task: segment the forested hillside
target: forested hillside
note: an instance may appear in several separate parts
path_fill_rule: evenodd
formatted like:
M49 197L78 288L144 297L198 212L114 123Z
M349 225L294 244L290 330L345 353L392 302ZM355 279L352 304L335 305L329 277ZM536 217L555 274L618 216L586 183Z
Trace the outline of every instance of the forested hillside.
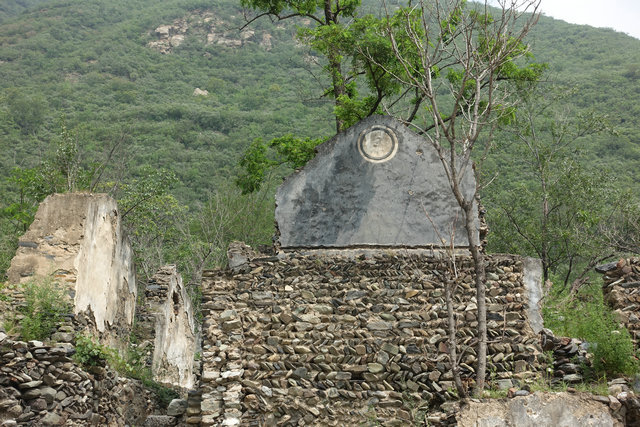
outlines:
M8 18L13 17L25 11L38 5L45 3L50 0L4 0L0 6L0 23Z
M131 222L140 225L134 238L142 248L166 246L144 256L149 270L164 257L192 270L222 261L221 246L232 237L268 244L272 230L272 192L284 170L279 170L261 194L244 196L233 186L241 155L255 138L269 139L288 133L311 138L329 137L335 130L332 100L322 94L328 83L322 72L322 58L297 41L295 24L308 25L303 21L271 22L264 18L239 31L245 20L237 0L126 0L14 0L0 7L0 204L2 233L0 271L5 267L28 213L47 188L33 189L34 176L22 172L43 166L55 167L65 146L77 149L81 170L88 175L84 187L113 193L126 207L141 208ZM576 90L557 107L569 115L606 114L614 131L581 136L578 145L586 169L609 170L619 187L637 193L640 177L640 41L613 31L573 25L542 16L528 40L537 61L550 64L545 79L562 89L575 85ZM532 178L523 173L521 150L512 142L512 133L505 131L499 135L499 148L486 164L485 176L495 178L487 189L486 206L490 220L495 206ZM145 242L144 233L163 236ZM367 7L375 11L377 2L367 2ZM509 248L504 242L495 246L497 250ZM194 95L196 87L209 93Z

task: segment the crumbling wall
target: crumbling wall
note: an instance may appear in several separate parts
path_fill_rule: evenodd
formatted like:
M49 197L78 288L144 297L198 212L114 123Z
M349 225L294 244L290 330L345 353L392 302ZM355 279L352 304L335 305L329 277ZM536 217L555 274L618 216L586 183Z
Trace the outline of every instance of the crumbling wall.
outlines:
M617 320L627 328L631 334L632 338L637 346L640 341L640 258L633 258L625 259L623 258L618 261L606 264L596 267L596 271L603 273L603 295L606 302L612 309Z
M207 272L203 281L203 323L202 425L298 425L358 425L366 419L385 424L409 423L415 415L414 404L427 402L434 406L455 396L447 353L446 312L442 283L453 277L453 272L442 258L399 251L380 251L367 257L307 255L291 254L287 257L254 259L232 271ZM503 384L535 376L538 369L539 339L530 327L527 317L528 295L523 281L524 267L522 258L511 256L494 256L487 259L488 365L492 380L502 380ZM459 286L455 299L462 374L467 384L473 380L477 319L471 258L461 257L456 266Z
M143 387L140 381L119 377L113 372L101 367L93 367L90 373L76 364L71 357L75 351L74 347L68 344L48 345L38 341L21 342L12 340L0 329L0 424L25 426L52 425L79 426L109 426L142 425L148 416L156 410L155 400L150 392Z
M65 289L74 302L75 315L88 318L85 322L87 333L99 336L103 343L120 348L126 345L133 320L137 293L132 251L124 236L115 200L104 194L73 193L50 195L41 203L32 225L19 241L19 247L8 271L9 282L20 283L52 275L55 282Z
M191 389L195 384L196 328L192 304L175 265L162 266L157 273L150 279L145 289L145 306L140 310L145 313L140 313L141 327L147 330L148 338L152 340L153 351L151 357L150 363L154 380L161 383L185 389Z

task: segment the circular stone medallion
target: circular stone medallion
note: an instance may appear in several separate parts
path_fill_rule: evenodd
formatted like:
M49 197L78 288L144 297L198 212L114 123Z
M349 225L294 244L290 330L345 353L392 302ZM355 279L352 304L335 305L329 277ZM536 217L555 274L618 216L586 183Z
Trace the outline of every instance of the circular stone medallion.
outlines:
M393 130L385 126L379 125L375 125L366 129L359 135L357 144L359 152L365 160L375 163L381 163L390 160L396 154L398 146L396 134Z

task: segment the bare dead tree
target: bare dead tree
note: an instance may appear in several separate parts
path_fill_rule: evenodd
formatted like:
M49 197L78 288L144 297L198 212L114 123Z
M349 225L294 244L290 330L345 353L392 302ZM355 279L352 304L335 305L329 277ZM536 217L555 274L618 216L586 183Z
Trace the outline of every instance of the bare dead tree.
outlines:
M450 277L445 278L444 288L445 290L445 301L447 312L448 334L448 355L455 387L460 397L466 397L468 393L463 384L461 378L457 350L457 324L454 310L453 299L458 287L459 278L457 264L455 243L455 239L457 216L451 224L449 232L448 241L444 238L422 202L421 206L426 217L432 225L434 230L444 249L443 253L446 257L448 262L448 268Z
M464 192L462 182L465 174L473 173L471 155L481 136L490 133L483 142L488 147L496 121L510 112L514 105L512 83L517 66L515 61L529 53L524 39L539 17L538 11L540 0L498 0L499 7L494 14L487 2L466 4L464 0L420 0L400 10L392 16L387 12L388 23L385 29L399 67L386 69L406 86L414 88L425 106L421 125L415 124L434 148L447 175L451 190L465 216L464 221L470 251L474 262L478 323L478 338L476 380L474 395L480 395L484 389L486 370L487 336L485 291L485 260L476 224L478 184L473 192Z

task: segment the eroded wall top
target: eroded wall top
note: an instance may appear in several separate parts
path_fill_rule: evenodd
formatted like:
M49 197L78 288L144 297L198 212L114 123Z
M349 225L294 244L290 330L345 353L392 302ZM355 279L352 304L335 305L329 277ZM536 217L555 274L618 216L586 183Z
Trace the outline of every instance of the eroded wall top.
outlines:
M276 219L280 235L279 244L283 249L292 248L381 246L427 247L443 245L442 238L448 246L453 229L455 246L468 246L464 225L464 215L453 196L446 174L435 150L427 141L396 120L386 116L372 116L360 122L318 147L316 157L301 170L290 176L278 190L276 198ZM471 198L475 190L475 180L471 168L467 167L462 179L462 186L466 196Z
M135 308L136 294L135 273L132 250L123 234L116 201L106 194L72 193L51 195L41 203L32 225L19 241L19 247L8 271L9 281L17 283L53 275L55 281L66 288L74 300L75 314L84 313L90 316L90 322L101 336L110 329L122 333L132 326ZM116 344L119 342L115 335L105 342Z

